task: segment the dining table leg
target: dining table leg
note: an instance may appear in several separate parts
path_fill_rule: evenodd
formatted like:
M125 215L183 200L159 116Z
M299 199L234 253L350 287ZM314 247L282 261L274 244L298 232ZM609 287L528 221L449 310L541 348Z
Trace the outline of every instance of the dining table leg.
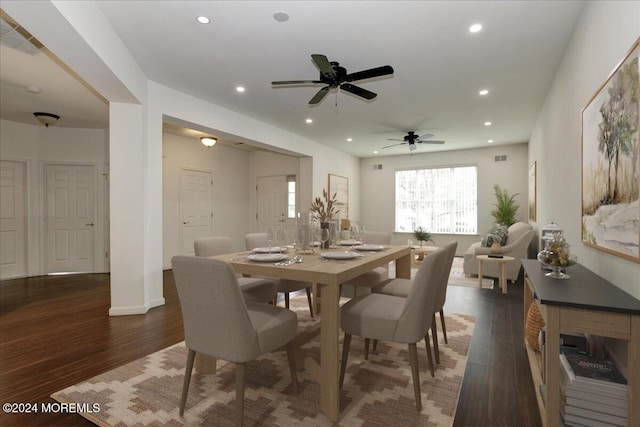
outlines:
M339 310L339 285L325 285L319 284L320 292L322 296L321 347L320 345L321 371L321 379L320 386L321 390L320 403L321 408L330 421L334 422L338 422L339 418L339 333L340 329Z

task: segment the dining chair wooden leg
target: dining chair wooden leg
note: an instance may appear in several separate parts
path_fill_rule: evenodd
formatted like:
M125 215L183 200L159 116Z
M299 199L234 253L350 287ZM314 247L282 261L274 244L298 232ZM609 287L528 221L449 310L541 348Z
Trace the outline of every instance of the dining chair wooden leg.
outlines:
M187 363L185 373L182 393L179 410L179 415L182 416L184 412L189 389L190 381L194 363L196 353L194 350L188 349Z
M311 291L310 287L307 287L306 290L307 298L309 307L310 315L311 318L314 318L313 306L312 301Z
M418 359L417 352L417 348L416 343L408 344L409 353L413 379L415 399L416 399L416 407L419 413L422 409L421 398L421 391L419 375Z
M374 339L373 341L372 348L372 353L376 354L377 352L377 348L378 340Z
M246 364L242 363L237 363L236 366L236 426L241 427L243 424L244 396L245 383L246 369Z
M290 341L286 347L289 364L291 377L292 387L293 394L297 395L298 393L297 369L296 367L297 365L296 360L294 340Z
M349 350L351 339L351 335L345 333L343 343L343 350L340 370L339 387L342 388L343 386L347 362Z
M425 340L427 354L430 367L430 372L432 377L435 377L434 363L432 353L430 342L429 332L427 330L427 332L424 338Z
M285 306L288 310L290 306L290 297L288 292L286 292L284 293L285 301Z
M433 345L436 364L440 364L439 348L437 336L437 326L435 317L435 313L434 312L432 319L431 332L432 330Z
M445 343L448 344L448 340L446 331L445 322L444 312L443 309L440 309L439 314L440 312L440 317L442 329L443 338Z
M365 343L364 356L365 360L368 360L370 343L372 341L368 338L365 338Z

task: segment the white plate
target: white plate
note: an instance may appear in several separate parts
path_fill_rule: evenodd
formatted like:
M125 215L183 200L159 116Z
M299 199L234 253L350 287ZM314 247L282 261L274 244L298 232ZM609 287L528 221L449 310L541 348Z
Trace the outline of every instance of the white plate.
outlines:
M353 259L359 257L363 256L355 252L347 251L342 251L340 252L326 252L321 254L321 256L328 259L341 260Z
M254 254L248 255L248 259L252 261L263 262L277 262L282 261L288 259L288 255L281 253L271 253L269 254Z
M273 253L277 253L286 252L287 248L285 247L274 246L270 247L258 247L253 249L254 253L264 254Z
M364 244L353 247L353 249L361 251L380 251L384 249L385 249L385 247L381 245L369 244Z
M340 241L340 245L345 246L353 246L362 245L362 242L360 241L355 240L351 239L353 240L342 240Z

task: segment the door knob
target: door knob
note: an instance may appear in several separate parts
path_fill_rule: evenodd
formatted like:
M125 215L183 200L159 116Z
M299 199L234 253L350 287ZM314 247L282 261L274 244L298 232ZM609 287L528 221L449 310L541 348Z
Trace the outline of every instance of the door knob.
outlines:
M95 225L93 221L92 220L91 222L84 225L88 226L93 226Z
M187 221L183 222L184 225L189 224L189 222L185 222Z

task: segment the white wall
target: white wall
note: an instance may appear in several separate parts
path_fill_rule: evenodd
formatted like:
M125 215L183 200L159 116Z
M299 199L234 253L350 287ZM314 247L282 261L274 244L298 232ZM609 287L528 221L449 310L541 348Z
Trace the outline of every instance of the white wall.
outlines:
M640 299L640 264L584 245L581 241L581 111L592 96L624 57L640 34L640 2L587 2L583 15L578 23L538 119L529 144L530 161L537 161L538 175L538 217L536 225L538 229L553 221L564 229L572 250L577 256L580 263L635 297Z
M105 130L64 128L55 126L47 128L41 125L32 125L4 120L0 120L0 159L22 161L27 163L27 217L28 239L27 252L28 276L44 275L44 214L45 210L44 179L44 165L48 163L59 164L90 164L95 166L96 199L97 207L95 222L96 226L96 237L94 259L97 273L108 271L108 259L104 256L107 246L105 232L108 226L106 218L106 203L107 179L105 175L107 135Z
M434 236L435 244L442 245L452 240L458 240L458 254L464 253L470 244L478 241L494 221L490 213L496 200L494 194L493 185L497 184L512 194L519 193L515 200L520 204L516 220L527 222L528 166L528 153L527 144L514 144L516 145L491 146L481 149L451 151L397 156L375 157L360 160L361 169L360 173L362 185L361 192L361 221L366 229L393 232L395 225L395 171L413 168L475 165L478 169L478 235L455 235L443 234ZM392 242L398 244L406 244L407 239L416 240L411 233L393 233ZM497 155L507 155L507 161L497 162L493 159ZM374 164L381 164L383 168L374 170Z

